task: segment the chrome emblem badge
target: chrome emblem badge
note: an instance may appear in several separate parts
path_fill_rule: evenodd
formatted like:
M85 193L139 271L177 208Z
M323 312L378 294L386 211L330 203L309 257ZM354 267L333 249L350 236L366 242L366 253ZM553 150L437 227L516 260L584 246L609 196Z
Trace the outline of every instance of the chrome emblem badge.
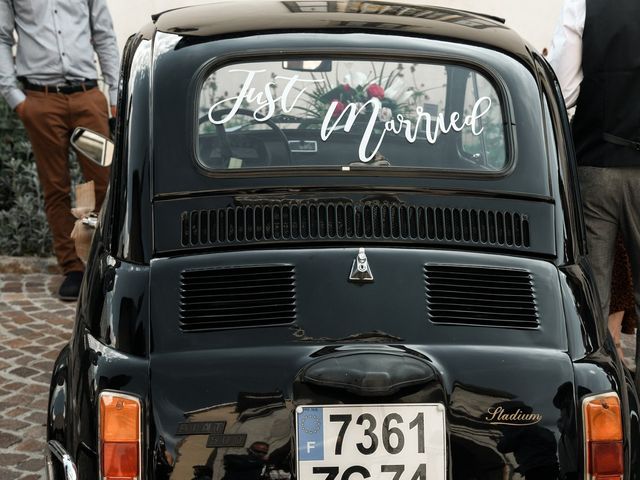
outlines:
M354 282L358 282L362 283L373 282L374 278L366 256L365 250L364 248L360 248L358 253L352 264L351 271L349 277L349 281Z

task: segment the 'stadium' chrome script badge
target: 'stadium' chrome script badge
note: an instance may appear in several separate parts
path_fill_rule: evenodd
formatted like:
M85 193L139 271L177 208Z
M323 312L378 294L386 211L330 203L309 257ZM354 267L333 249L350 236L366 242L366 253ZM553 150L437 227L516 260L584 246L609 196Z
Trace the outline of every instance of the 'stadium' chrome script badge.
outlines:
M500 425L523 426L538 424L542 419L542 415L532 411L530 407L525 406L517 408L498 406L488 408L487 413L484 417L484 420L491 424Z

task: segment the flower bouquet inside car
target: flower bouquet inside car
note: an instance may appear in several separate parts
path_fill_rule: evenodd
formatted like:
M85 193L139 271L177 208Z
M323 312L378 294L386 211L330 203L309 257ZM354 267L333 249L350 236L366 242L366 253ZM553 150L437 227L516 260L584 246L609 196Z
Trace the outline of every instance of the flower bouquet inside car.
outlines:
M399 64L389 75L385 76L384 67L381 72L376 72L375 66L372 62L369 74L359 71L346 73L342 81L332 82L327 74L323 74L319 82L314 84L316 89L305 92L308 97L308 113L321 120L326 118L327 112L331 111L330 118L338 118L350 105L354 105L359 114L356 123L368 121L369 115L372 109L371 100L375 99L381 103L378 113L378 121L383 122L390 120L394 115L407 113L413 104L428 97L420 91L405 87L403 65Z

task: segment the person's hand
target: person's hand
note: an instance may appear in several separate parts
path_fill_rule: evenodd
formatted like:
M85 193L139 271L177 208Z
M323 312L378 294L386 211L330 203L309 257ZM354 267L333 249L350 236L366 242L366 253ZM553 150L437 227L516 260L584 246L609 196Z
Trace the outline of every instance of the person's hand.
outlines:
M114 119L117 115L117 109L116 105L111 105L110 108L111 114Z
M24 112L26 100L24 100L15 107L15 111L18 117L22 120L23 120L24 116Z

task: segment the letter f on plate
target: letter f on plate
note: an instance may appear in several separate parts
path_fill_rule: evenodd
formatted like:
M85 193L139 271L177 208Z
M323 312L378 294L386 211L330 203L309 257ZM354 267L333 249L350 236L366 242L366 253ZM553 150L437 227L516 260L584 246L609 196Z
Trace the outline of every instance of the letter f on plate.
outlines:
M297 447L299 460L304 461L313 461L324 460L324 446L323 442L324 436L324 425L323 411L322 407L303 407L298 411L297 420Z

